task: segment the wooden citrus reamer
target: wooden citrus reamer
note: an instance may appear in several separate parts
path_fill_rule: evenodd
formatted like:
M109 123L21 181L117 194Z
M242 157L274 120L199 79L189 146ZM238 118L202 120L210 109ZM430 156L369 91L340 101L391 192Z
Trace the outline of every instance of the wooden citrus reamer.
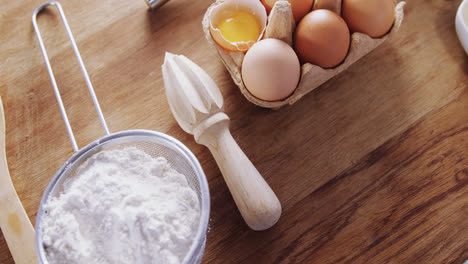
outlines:
M223 98L217 86L204 70L184 56L166 53L165 61L162 67L166 93L172 113L183 130L194 135L196 142L205 145L210 150L218 165L235 202L242 216L249 227L255 230L263 230L271 227L277 222L281 214L281 204L273 191L235 141L229 130L230 119L224 112Z

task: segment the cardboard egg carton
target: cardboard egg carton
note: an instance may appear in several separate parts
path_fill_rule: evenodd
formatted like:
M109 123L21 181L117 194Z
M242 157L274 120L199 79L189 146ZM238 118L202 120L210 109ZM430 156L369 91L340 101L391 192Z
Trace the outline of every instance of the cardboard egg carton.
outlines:
M210 33L210 25L209 16L211 9L221 4L226 0L218 0L210 6L205 14L202 24L207 40L217 51L223 63L229 72L234 82L240 89L243 95L251 102L261 107L277 109L285 105L292 105L302 97L344 70L388 39L398 31L402 23L404 15L404 7L406 3L403 1L395 5L395 18L394 23L390 31L384 36L380 38L372 38L368 35L356 32L351 35L351 41L348 53L344 61L335 68L325 69L307 62L301 66L301 77L298 85L294 92L288 97L280 101L265 101L257 98L250 93L245 86L242 79L241 72L242 62L245 56L244 52L236 52L228 51L222 48L215 43ZM277 1L270 13L265 33L263 38L274 38L282 40L292 46L293 40L293 34L296 27L291 8L290 3L286 1Z

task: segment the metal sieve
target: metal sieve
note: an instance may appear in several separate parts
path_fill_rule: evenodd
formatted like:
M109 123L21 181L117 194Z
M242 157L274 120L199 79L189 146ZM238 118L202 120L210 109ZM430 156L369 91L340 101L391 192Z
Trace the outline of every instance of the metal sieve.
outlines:
M203 255L208 224L210 207L208 184L204 173L197 159L189 149L176 139L165 134L147 130L128 130L110 134L92 85L61 6L58 2L52 1L43 4L36 9L32 16L32 21L59 106L75 152L56 173L47 187L42 197L36 219L36 246L39 263L48 263L42 238L41 221L45 213L44 206L50 198L58 195L62 189L64 181L75 174L77 169L92 156L101 151L113 149L121 149L129 147L136 147L154 158L162 156L167 159L171 166L180 173L186 176L189 186L196 192L199 199L200 213L199 226L193 242L182 263L200 263ZM54 5L58 10L85 79L90 93L106 135L82 148L78 149L56 82L37 23L37 15L48 5Z

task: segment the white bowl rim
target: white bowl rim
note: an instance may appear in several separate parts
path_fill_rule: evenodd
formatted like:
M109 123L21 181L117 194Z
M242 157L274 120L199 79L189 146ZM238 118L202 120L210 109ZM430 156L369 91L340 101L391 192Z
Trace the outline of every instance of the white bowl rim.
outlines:
M464 0L460 5L458 8L456 15L455 22L456 32L459 39L461 43L467 54L468 54L468 24L467 26L468 17L464 17L464 10L468 8L468 1Z

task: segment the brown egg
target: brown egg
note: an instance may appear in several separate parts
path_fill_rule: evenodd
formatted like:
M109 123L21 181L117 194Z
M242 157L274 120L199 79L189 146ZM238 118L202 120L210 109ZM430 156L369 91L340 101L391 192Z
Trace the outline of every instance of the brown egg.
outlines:
M314 1L313 10L323 9L327 9L336 13L339 15L341 15L341 6L342 0L316 0Z
M295 33L294 48L302 62L308 62L326 68L333 68L342 62L346 56L350 45L350 33L345 21L334 12L324 9L320 9L312 12L305 16L298 25Z
M395 5L393 0L343 0L342 7L342 15L352 32L360 32L368 35L371 37L376 38L381 37L387 33L393 25Z
M280 40L271 38L262 40L256 43L249 49L244 58L241 69L243 81L248 91L254 96L262 100L269 101L277 101L285 99L295 90L300 78L300 65L298 57L292 48L287 44Z
M291 7L295 21L297 23L311 10L314 0L287 0L291 5ZM261 1L265 7L268 13L270 12L277 0L261 0Z

